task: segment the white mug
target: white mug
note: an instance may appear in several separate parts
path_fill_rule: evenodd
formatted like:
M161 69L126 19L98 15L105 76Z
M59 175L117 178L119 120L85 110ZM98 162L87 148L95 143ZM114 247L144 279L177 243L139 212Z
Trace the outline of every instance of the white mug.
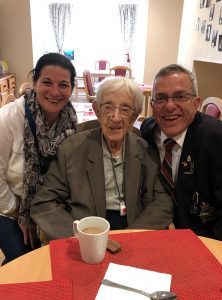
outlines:
M108 237L110 226L109 222L105 219L100 217L95 216L91 216L79 220L74 220L73 225L74 234L79 240L81 257L83 261L87 263L94 264L100 263L104 259L107 245L108 241Z

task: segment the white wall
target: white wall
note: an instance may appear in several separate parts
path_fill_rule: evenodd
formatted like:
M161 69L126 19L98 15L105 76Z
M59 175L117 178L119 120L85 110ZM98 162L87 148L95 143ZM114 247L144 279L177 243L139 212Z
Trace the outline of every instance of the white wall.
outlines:
M181 21L183 5L183 0L149 0L148 11L147 40L144 77L144 82L152 82L153 78L160 68L169 64L177 62L178 48L180 32Z
M222 25L219 24L219 17L220 9L222 6L222 1L211 0L211 4L215 5L214 17L212 21L209 21L210 7L206 7L200 8L200 0L184 0L184 5L182 22L178 58L178 62L186 67L195 73L196 73L200 97L204 99L211 96L222 97L222 87L221 83L222 65L222 52L218 50L218 37L216 47L212 47L211 43L213 30L218 30L218 36L222 34ZM206 27L204 33L201 33L201 24L203 20L206 20L206 25L211 23L212 27L210 41L206 41ZM200 23L199 30L196 30L197 18L200 18Z
M216 0L211 0L211 4L215 4L214 18L211 22L209 19L210 7L200 8L200 0L184 0L184 5L182 22L180 40L178 56L178 62L190 69L193 69L193 60L215 63L222 63L222 52L218 52L218 42L216 47L212 47L211 43L213 30L218 30L218 35L222 33L222 25L219 25L219 17L220 9L222 6L222 1L216 2ZM206 24L211 24L212 28L210 41L205 41L206 33L206 27L204 34L200 32L202 20L206 20ZM196 25L198 16L200 19L200 26L199 30L196 30Z

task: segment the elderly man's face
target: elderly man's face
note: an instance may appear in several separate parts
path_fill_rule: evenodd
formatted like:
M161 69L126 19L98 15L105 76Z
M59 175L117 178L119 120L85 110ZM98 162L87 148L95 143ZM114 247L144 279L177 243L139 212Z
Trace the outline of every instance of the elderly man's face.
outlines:
M115 148L121 146L124 139L130 127L133 123L135 121L134 102L133 98L124 90L113 93L108 91L103 94L103 100L100 106L96 108L97 116L101 124L103 134L110 147L111 148Z
M183 95L187 95L187 99L184 101L175 101L171 98L165 103L152 102L153 112L154 117L160 128L168 137L172 138L183 132L190 124L193 120L196 112L198 108L200 101L199 97L192 96L192 84L187 74L183 73L177 73L157 78L154 83L153 90L153 98L160 99L166 97L173 97Z

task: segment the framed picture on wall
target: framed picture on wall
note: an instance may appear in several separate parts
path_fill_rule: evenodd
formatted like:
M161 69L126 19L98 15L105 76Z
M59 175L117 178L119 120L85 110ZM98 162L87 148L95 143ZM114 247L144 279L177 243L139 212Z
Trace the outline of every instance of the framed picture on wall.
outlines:
M213 47L215 47L217 42L218 30L213 30L212 36L212 40L211 45Z
M220 9L219 20L219 24L222 24L222 6Z
M200 27L200 18L198 16L196 24L196 31L198 31Z
M210 7L211 3L211 0L207 0L206 3L206 7Z
M201 33L204 34L206 25L206 20L203 20L201 24Z
M200 8L203 8L205 3L205 0L200 0Z
M205 39L206 41L210 41L211 32L212 26L211 24L208 24L206 30L206 35Z
M216 2L222 1L220 0L216 0Z
M215 4L212 4L210 8L209 18L210 22L212 19L213 21L214 13Z
M218 44L218 51L222 51L222 35L219 35Z

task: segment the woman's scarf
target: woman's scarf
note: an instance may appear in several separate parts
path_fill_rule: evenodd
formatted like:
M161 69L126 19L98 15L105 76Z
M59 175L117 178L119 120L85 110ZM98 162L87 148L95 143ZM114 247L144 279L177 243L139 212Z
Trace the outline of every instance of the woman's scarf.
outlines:
M77 118L76 113L70 100L60 112L55 125L54 138L48 137L47 132L50 129L48 125L45 117L37 101L35 92L32 91L25 96L25 104L30 111L32 119L36 129L36 139L34 136L26 115L25 117L24 134L24 169L23 192L20 204L19 218L19 222L28 225L30 222L30 212L31 202L36 192L38 184L42 181L42 177L48 168L51 160L55 157L58 146L65 138L77 131Z

